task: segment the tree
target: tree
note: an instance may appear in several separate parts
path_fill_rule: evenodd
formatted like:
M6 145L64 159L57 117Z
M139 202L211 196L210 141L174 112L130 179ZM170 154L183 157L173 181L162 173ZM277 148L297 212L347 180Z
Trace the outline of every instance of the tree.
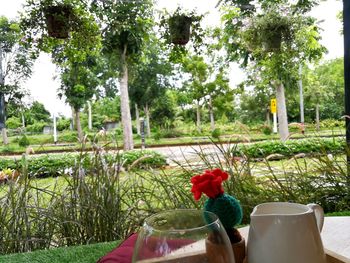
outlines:
M206 94L205 86L204 83L208 80L209 74L208 64L205 62L203 57L197 55L193 55L188 57L184 59L183 64L184 72L189 73L189 80L185 83L185 87L187 90L188 94L196 103L196 120L197 129L198 133L201 133L201 101Z
M24 90L20 88L21 81L27 78L31 75L31 70L33 61L28 52L21 44L22 35L18 23L7 19L8 18L2 16L0 19L0 131L2 129L3 143L8 145L8 141L6 129L6 105L9 101L20 102L25 93Z
M314 61L320 58L326 49L318 43L319 38L318 29L314 19L304 14L317 1L304 1L305 6L300 1L291 6L287 0L282 0L275 3L267 1L260 1L260 6L255 13L245 20L240 22L243 24L241 31L235 28L235 32L239 35L238 40L233 41L227 33L233 31L226 27L226 45L233 47L234 58L238 58L240 54L244 53L246 55L243 63L247 63L249 58L252 58L251 63L255 69L253 74L257 74L262 78L268 79L276 91L277 100L280 140L285 141L289 136L285 92L285 84L290 84L296 81L299 64L308 61ZM225 13L226 24L229 21L237 20L239 16L239 12L230 10Z
M83 133L80 120L80 111L83 107L86 102L91 99L96 92L96 88L99 84L99 80L93 70L94 64L95 66L94 58L89 58L87 62L81 63L69 63L63 68L62 66L61 81L61 92L63 92L59 94L60 98L64 94L69 105L70 105L74 108L75 116L75 122L77 129L79 138L82 142L83 138Z
M343 58L338 58L333 60L327 61L319 65L312 69L305 69L303 74L305 79L305 103L311 107L315 108L315 114L309 118L315 119L315 115L319 116L320 119L325 119L329 118L338 119L344 115L344 105L343 107L344 99L344 65ZM318 108L318 113L316 112Z
M129 67L133 62L137 61L137 57L140 53L149 34L152 30L153 22L152 20L153 16L152 12L153 10L152 2L149 0L142 1L114 0L108 0L106 1L93 1L93 10L100 19L101 25L103 27L104 51L111 65L115 72L114 76L119 78L121 105L121 115L123 131L123 141L125 150L130 150L134 147L133 143L131 117L129 101L128 80L128 71Z
M151 125L150 119L151 105L156 101L163 98L166 91L166 88L170 86L168 79L168 77L172 72L172 68L170 64L162 54L165 54L161 47L159 41L153 36L151 41L147 42L147 48L145 48L139 64L133 68L132 73L133 77L130 84L130 96L135 105L136 116L138 113L138 106L143 107L147 125L147 135L150 136ZM139 123L138 117L135 122Z

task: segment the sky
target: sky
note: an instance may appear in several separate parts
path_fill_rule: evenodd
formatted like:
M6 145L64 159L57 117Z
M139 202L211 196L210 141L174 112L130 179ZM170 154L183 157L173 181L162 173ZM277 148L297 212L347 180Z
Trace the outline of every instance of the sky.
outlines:
M59 87L59 82L54 80L56 68L51 62L48 54L42 53L37 61L35 62L33 75L22 85L30 91L31 97L28 101L36 100L44 104L46 109L52 114L62 114L69 117L71 113L70 107L57 97L57 90ZM343 56L343 39L340 34L341 24L336 17L337 13L342 10L342 1L338 0L327 0L313 10L311 14L320 21L324 21L319 25L323 30L321 33L322 38L321 43L330 51L326 54L324 59L331 59ZM208 13L205 23L215 24L219 23L219 14L215 8L217 1L213 0L158 0L158 9L167 8L170 12L176 9L178 4L189 10L197 7L198 13L210 12ZM15 18L25 0L0 0L0 14L10 18ZM244 75L237 65L231 65L230 76L230 84L234 85L239 83L244 79Z

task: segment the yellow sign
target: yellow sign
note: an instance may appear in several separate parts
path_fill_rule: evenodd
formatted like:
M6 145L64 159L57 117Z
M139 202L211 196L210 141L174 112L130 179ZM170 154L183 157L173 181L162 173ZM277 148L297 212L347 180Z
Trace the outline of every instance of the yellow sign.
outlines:
M277 103L276 99L271 99L270 108L271 113L276 113L277 111Z

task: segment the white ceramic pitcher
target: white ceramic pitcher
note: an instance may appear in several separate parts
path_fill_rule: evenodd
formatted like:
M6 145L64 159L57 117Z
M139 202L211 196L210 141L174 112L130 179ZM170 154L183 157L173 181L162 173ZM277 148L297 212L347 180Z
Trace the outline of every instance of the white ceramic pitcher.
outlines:
M265 203L256 206L251 214L251 221L249 231L247 250L248 258L248 263L326 263L326 259L320 235L323 226L324 216L322 207L316 204L311 204L305 205L293 203L279 202Z

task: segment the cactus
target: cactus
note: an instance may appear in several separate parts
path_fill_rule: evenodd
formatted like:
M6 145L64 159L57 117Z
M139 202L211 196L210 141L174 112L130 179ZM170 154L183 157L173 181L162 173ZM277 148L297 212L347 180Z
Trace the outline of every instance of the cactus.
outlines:
M197 175L191 178L192 187L191 192L193 193L195 200L200 200L202 193L206 194L210 198L205 201L204 210L212 212L216 214L223 225L232 243L240 242L241 238L239 232L235 228L235 226L241 223L242 217L242 209L239 201L232 196L225 194L222 184L223 181L228 179L228 174L220 169L206 170L202 175Z

